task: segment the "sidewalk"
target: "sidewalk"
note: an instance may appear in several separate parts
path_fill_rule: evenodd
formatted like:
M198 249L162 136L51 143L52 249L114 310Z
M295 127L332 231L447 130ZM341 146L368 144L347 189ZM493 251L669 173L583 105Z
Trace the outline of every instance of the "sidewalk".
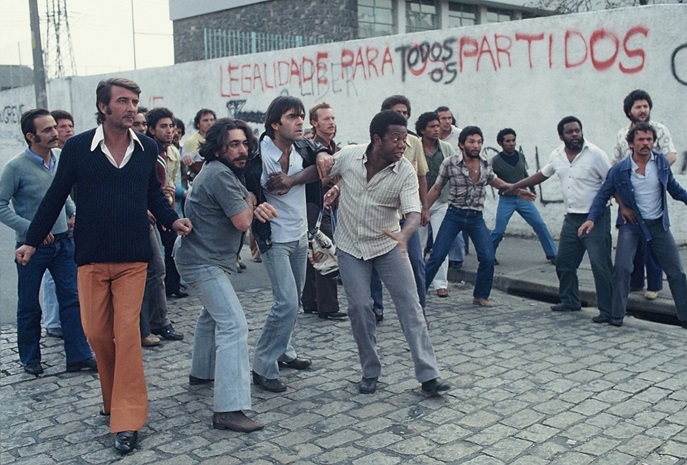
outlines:
M149 392L149 415L136 450L124 458L114 451L106 417L99 416L100 396L97 375L65 373L61 341L49 337L43 341L45 374L38 378L23 373L16 352L16 327L6 324L0 332L0 439L2 464L152 464L161 465L374 464L465 465L680 464L687 455L687 351L684 329L627 317L621 329L589 322L596 309L567 314L553 314L546 303L496 291L491 296L500 305L488 311L472 305L471 286L451 283L449 299L429 296L430 333L443 376L454 388L442 397L425 398L413 376L412 363L388 294L384 321L378 326L378 348L384 369L375 395L357 394L360 366L349 323L324 320L300 313L292 343L302 356L314 360L311 371L282 370L282 377L289 389L280 395L253 388L253 417L266 424L265 431L243 434L211 429L212 388L188 384L193 329L200 304L194 297L170 302L170 317L186 339L143 351ZM272 296L264 281L238 293L248 319L251 354ZM553 267L540 263L520 264L520 275L535 275L544 283L552 281ZM510 255L499 253L505 271ZM342 289L338 294L345 310Z
M500 264L495 267L493 288L512 294L524 296L550 303L558 303L558 281L555 270L555 266L546 261L544 253L537 239L529 239L507 236L500 244L496 256ZM630 293L627 308L629 314L640 312L677 324L675 308L667 281L664 274L663 289L656 300L650 301L644 298L643 291ZM584 306L595 307L596 299L593 276L586 253L578 272L581 298ZM463 281L474 284L478 264L474 247L471 247L470 252L465 258L462 268L458 270L449 269L449 280L455 282ZM687 250L680 247L680 255L683 265L687 266ZM615 259L615 248L612 252L612 259Z

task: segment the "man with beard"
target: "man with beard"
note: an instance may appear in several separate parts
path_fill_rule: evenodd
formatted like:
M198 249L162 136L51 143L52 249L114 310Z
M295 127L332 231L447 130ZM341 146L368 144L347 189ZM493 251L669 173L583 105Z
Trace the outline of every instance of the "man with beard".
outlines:
M74 184L79 186L79 211L75 226L75 260L78 267L78 286L83 328L96 355L103 402L101 415L110 415L110 429L114 436L115 449L123 453L131 452L138 442L138 431L145 423L147 415L147 392L143 365L139 326L139 314L144 291L147 263L152 256L147 209L166 227L183 234L189 234L193 226L187 218L180 219L165 198L155 172L157 146L150 138L137 136L132 128L141 90L136 83L124 78L112 78L98 82L96 97L98 127L75 136L67 142L61 154L58 170L26 233L26 242L14 252L18 265L27 266L34 255L41 256L37 249L53 227Z
M462 153L443 160L435 182L427 196L427 204L430 208L439 197L445 185L449 183L449 206L437 234L426 268L427 283L431 283L445 259L456 236L466 230L474 244L479 264L473 294L473 303L481 307L492 307L494 303L488 299L493 285L494 259L494 252L489 232L483 219L483 208L486 195L486 186L490 185L498 189L508 185L496 177L488 160L482 155L483 135L481 129L475 126L466 126L459 135L459 146ZM528 200L533 200L536 194L519 189L516 194Z
M622 202L617 219L618 237L613 276L613 304L611 317L601 316L594 318L595 323L607 323L621 327L625 313L634 253L637 249L637 243L644 242L655 254L659 264L665 269L679 320L683 328L687 328L687 281L676 244L671 232L668 211L667 192L676 200L687 203L687 193L674 178L666 158L659 152L651 150L655 146L656 130L649 123L637 123L629 131L626 139L633 153L611 167L606 180L595 198L587 219L577 231L581 236L594 230L596 220L603 211L610 197L615 194ZM622 208L629 208L632 213L628 217Z
M649 123L657 133L654 142L654 150L663 154L671 166L676 162L676 150L672 139L667 127L650 119L653 102L648 93L642 90L634 90L625 97L623 105L624 113L630 121L629 125L622 128L617 135L617 143L614 150L614 163L619 161L631 155L632 151L626 139L628 133L637 123ZM646 287L645 298L652 300L658 299L658 293L662 288L663 271L658 263L654 253L650 247L645 247L644 241L638 241L630 287L633 290L643 290L645 282L645 268L646 270Z
M556 261L556 270L559 281L559 295L561 303L551 307L552 311L562 312L581 311L577 271L586 250L590 261L595 283L597 304L601 314L593 321L611 319L611 270L612 266L611 257L610 208L606 205L599 212L594 229L578 236L578 229L586 220L596 196L606 178L610 165L607 155L600 148L584 140L581 121L573 116L567 116L558 123L557 130L563 144L552 152L548 163L538 172L504 189L503 193L511 193L514 189L534 186L548 179L554 174L558 175L561 185L566 213L560 235L558 253Z
M20 360L26 373L37 375L42 373L40 341L41 335L41 307L39 303L39 290L44 273L49 270L53 277L59 309L58 318L62 331L68 371L95 370L96 364L82 328L77 288L77 272L74 260L74 245L68 235L68 222L73 223L75 208L71 199L63 200L60 209L60 214L48 228L47 233L39 243L33 260L26 266L17 265L18 282L17 329L17 342ZM21 118L21 128L28 146L25 151L10 160L6 165L0 178L0 221L16 231L17 247L26 242L26 232L54 178L58 162L53 150L57 147L58 139L57 124L48 111L43 109L34 109L24 113Z
M277 212L266 201L256 207L256 196L245 189L243 172L250 153L255 151L257 143L249 127L242 121L223 118L216 121L207 132L199 151L206 164L196 178L186 201L186 213L195 226L191 235L177 239L174 252L177 266L186 283L194 289L202 303L194 334L192 361L189 379L191 385L208 384L214 380L214 401L213 428L228 429L241 432L251 432L261 429L265 426L249 418L243 411L251 409L251 395L247 321L230 279L230 274L237 272L235 256L243 236L255 216L261 221L272 220Z

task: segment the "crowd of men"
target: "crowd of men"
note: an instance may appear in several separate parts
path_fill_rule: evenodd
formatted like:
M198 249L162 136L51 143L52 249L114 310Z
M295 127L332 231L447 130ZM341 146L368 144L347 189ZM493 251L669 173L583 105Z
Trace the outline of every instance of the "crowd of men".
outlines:
M667 194L687 204L687 193L671 175L676 153L667 128L650 120L651 99L645 91L632 91L623 102L630 124L619 132L614 166L604 151L584 139L581 121L574 116L563 117L556 127L561 143L540 171L529 176L525 157L516 150L516 131L506 127L495 137L502 150L489 161L483 153L484 134L477 125L459 129L448 106L421 114L410 131L411 103L404 95L386 97L370 123L368 144L337 146L335 109L322 101L309 110L310 137L306 137L306 109L299 99L285 95L275 98L265 112L264 132L258 139L245 121L218 117L211 109L200 109L193 120L197 131L181 145L185 125L167 108L144 109L139 106L140 87L130 80L117 78L101 81L96 89L97 127L74 136L72 117L64 111L30 110L22 115L21 126L28 147L7 164L0 178L0 220L16 231L18 286L17 332L20 361L27 373L38 376L43 372L40 350L41 316L49 336L64 338L67 371L98 370L103 402L100 414L109 416L116 450L126 454L135 448L148 411L141 348L182 339L167 316L167 298L184 298L190 289L202 302L194 333L190 385L214 384L213 427L243 432L261 430L265 425L245 415L251 408L251 385L276 393L289 389L280 376L280 369L308 370L314 362L298 353L291 343L299 309L325 320L349 319L361 364L360 394L374 394L383 366L376 349L376 326L383 318L382 283L391 295L422 391L434 396L451 388L442 378L430 338L426 293L432 285L439 299L448 297L447 269L452 256L462 262L465 234L473 244L479 264L472 298L475 306L493 307L490 297L497 251L513 212L518 212L536 232L547 260L555 264L561 301L552 311L580 311L577 269L586 251L592 265L600 314L592 321L621 327L629 290L644 287L644 266L650 279L645 297L654 299L665 269L682 326L687 328L687 281L669 226ZM247 232L255 242L254 260L264 264L274 294L250 363L247 320L230 278L245 267L238 257ZM557 248L535 204L533 187L555 174L559 177L566 213ZM339 309L337 277L323 276L308 260L308 231L317 225L333 239L348 312ZM483 214L488 185L500 191L494 231L488 230ZM609 199L613 196L618 204L618 248L612 265Z

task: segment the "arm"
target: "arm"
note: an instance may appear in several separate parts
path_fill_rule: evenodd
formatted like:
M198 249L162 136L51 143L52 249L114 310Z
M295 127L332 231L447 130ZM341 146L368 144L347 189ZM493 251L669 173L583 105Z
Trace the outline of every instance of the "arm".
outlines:
M421 217L420 213L414 212L410 212L405 215L405 221L399 233L393 233L385 229L382 230L383 233L397 242L402 253L407 253L407 241L414 233L420 225L421 221Z
M25 234L31 222L31 221L16 214L14 210L8 206L18 188L17 171L12 164L7 164L0 177L0 221L20 234Z
M318 169L316 165L312 165L295 174L290 176L282 172L278 172L270 173L266 185L267 189L280 195L286 194L294 185L307 184L319 180Z
M540 171L526 178L521 180L514 184L503 183L505 184L501 188L502 192L508 194L514 193L518 189L532 187L545 181L549 178Z
M521 189L515 189L514 194L528 201L532 201L536 199L536 194L532 191ZM500 190L503 189L503 190L507 189L510 185L501 179L496 177L489 183L491 186Z
M629 222L635 225L639 224L638 223L635 212L630 208L625 205L620 196L616 191L613 195L613 197L619 205L619 215L623 222L623 224L627 224Z
M427 202L427 184L426 175L420 176L418 173L419 195L422 206L421 217L421 223L423 226L428 224L430 220L429 209Z
M236 214L229 217L234 227L240 231L243 232L247 231L251 224L253 219L253 214L257 200L253 193L249 192L245 200L247 205L247 208L241 212Z

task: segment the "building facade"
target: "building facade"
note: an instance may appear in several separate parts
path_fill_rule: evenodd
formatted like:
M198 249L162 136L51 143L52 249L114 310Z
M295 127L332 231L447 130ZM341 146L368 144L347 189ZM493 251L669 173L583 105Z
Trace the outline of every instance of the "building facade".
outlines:
M363 38L509 21L544 15L543 11L523 6L524 1L512 0L487 1L481 0L336 0L249 0L189 2L185 0L170 0L170 16L173 22L175 58L176 63L239 55Z

